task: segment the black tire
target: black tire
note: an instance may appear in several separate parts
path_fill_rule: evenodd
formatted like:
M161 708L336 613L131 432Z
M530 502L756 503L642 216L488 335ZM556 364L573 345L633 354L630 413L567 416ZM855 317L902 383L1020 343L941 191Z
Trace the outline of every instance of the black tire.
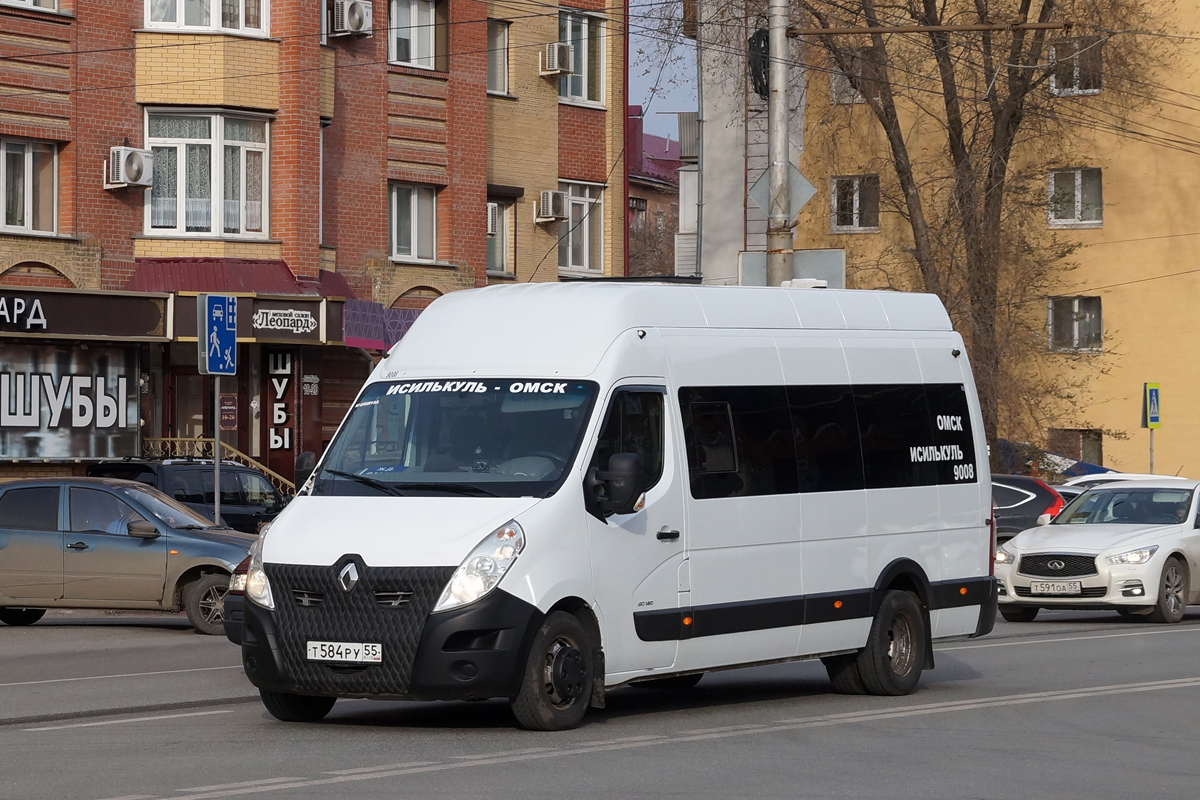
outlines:
M27 626L33 624L41 619L45 613L45 609L13 608L0 608L0 622L10 626Z
M866 646L860 651L856 659L859 676L866 691L872 695L893 696L907 695L915 691L922 673L925 656L927 633L923 615L916 599L909 592L893 590L887 592L872 623Z
M1157 597L1157 603L1153 610L1146 618L1149 622L1173 624L1181 621L1186 611L1189 583L1187 569L1181 560L1175 556L1170 556L1164 564Z
M330 697L310 696L271 692L260 689L261 699L268 712L278 720L288 722L317 722L324 718L334 706L336 698Z
M703 677L704 673L685 675L642 681L631 684L633 688L666 691L686 691L696 686Z
M210 574L202 577L188 588L184 603L188 619L197 632L208 635L224 635L224 597L228 590L230 576L225 574Z
M856 653L851 655L829 656L821 659L836 693L851 695L862 695L867 693L858 669Z
M557 610L545 618L532 642L518 693L510 705L520 725L525 729L544 731L572 729L580 724L590 704L593 681L592 643L581 623L571 614Z
M1002 617L1009 622L1031 622L1035 620L1040 610L1037 606L1029 606L1005 604L1000 606L1000 612Z

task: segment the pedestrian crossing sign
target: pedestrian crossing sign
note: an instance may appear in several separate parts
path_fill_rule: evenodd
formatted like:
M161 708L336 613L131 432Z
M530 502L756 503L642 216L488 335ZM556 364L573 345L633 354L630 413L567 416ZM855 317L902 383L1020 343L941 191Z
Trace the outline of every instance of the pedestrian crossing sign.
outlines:
M1145 383L1144 388L1143 418L1142 427L1153 429L1161 427L1160 385L1156 383Z

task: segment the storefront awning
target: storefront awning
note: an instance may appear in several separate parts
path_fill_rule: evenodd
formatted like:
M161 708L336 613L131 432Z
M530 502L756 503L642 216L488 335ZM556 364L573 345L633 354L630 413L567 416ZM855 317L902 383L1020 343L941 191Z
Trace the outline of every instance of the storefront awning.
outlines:
M137 260L137 269L125 287L129 291L156 292L200 292L275 295L308 295L328 297L355 298L354 292L341 275L321 269L317 277L294 276L284 260L270 260L220 258L143 258Z

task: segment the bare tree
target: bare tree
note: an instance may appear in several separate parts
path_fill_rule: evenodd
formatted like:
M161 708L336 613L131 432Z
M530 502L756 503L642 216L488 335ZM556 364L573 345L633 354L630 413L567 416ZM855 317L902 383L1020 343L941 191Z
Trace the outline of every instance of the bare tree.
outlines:
M636 224L631 223L629 235L629 275L644 277L653 276L670 276L675 274L674 253L674 234L678 227L678 200L671 204L656 209Z

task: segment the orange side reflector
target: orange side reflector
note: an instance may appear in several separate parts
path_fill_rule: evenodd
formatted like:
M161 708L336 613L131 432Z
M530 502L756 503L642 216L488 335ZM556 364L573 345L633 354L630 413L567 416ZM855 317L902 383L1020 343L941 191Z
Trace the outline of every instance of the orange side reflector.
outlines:
M688 616L683 618L683 623L686 627L691 625L693 620L690 616Z
M966 595L968 591L966 587L961 587L959 591L960 595Z
M843 607L843 602L840 600L836 600L833 605L835 609L839 609Z
M179 551L177 550L170 550L169 553L171 555L175 555L179 554Z

